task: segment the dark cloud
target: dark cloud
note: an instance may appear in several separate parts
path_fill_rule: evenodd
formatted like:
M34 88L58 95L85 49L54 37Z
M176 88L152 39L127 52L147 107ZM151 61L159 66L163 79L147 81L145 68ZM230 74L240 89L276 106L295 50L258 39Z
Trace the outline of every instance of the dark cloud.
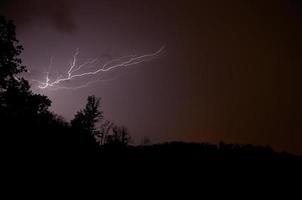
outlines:
M36 0L27 0L26 2L21 0L4 0L0 2L0 13L8 18L13 19L19 28L23 29L27 27L29 24L34 23L37 21L47 22L44 24L50 24L59 31L69 33L74 32L76 28L75 23L73 19L71 6L73 6L69 0L56 1L52 0L46 0L42 1Z

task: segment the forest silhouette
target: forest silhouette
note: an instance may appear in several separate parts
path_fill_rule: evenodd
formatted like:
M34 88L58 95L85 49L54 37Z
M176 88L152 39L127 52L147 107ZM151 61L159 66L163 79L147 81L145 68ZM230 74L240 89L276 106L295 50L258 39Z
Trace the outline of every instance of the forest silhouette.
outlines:
M206 143L196 143L170 142L159 144L151 144L149 140L145 138L141 145L132 145L132 141L129 130L124 126L119 126L108 120L106 120L101 109L100 98L93 96L87 96L87 102L83 109L77 112L73 119L69 122L65 121L63 118L49 110L51 103L47 96L33 93L29 83L20 74L26 72L26 68L19 57L23 49L16 37L15 26L13 22L0 16L0 114L1 150L9 157L14 157L22 159L89 159L99 163L105 159L116 159L132 161L141 161L148 164L159 162L164 163L207 163L210 161L224 163L243 161L262 162L277 162L281 161L290 162L301 162L301 157L292 155L284 152L276 152L268 146L243 145L235 144L226 144L222 142L217 145Z

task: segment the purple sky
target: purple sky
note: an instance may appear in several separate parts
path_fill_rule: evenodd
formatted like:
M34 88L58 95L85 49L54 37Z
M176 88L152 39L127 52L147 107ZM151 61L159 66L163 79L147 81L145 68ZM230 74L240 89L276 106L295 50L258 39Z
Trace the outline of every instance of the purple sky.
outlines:
M278 0L234 1L217 1L209 0L199 1L113 0L109 1L77 0L50 0L38 1L4 0L0 5L0 12L16 21L18 38L25 49L22 55L23 61L32 72L25 77L44 81L51 57L53 58L52 73L59 75L66 74L69 62L78 47L80 51L79 61L97 57L104 62L114 58L131 54L141 55L157 51L162 45L166 47L163 55L157 59L126 68L120 68L104 75L99 74L112 81L94 83L89 87L76 90L40 90L36 88L37 84L33 83L33 91L45 94L53 101L52 110L70 120L78 110L84 106L87 96L93 94L102 98L102 107L106 118L128 127L132 135L137 142L145 135L155 142L175 140L217 142L221 140L234 143L268 144L279 150L284 150L302 154L302 97L301 93L302 57L298 54L302 51L301 4L294 0L284 1ZM79 83L72 80L65 84L72 85Z

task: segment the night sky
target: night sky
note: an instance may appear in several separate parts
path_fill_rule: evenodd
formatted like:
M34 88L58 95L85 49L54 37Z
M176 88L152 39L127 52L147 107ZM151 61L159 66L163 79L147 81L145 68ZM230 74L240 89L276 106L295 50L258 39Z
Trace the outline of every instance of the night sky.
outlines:
M1 0L0 13L15 21L17 28L17 36L24 48L22 59L30 72L24 75L27 79L45 81L47 71L53 77L66 75L69 61L79 47L79 63L97 57L102 62L132 54L141 55L152 53L165 46L164 50L158 58L132 66L119 68L106 73L97 74L105 80L76 90L61 89L57 90L39 89L36 82L31 80L33 91L47 95L53 102L51 109L68 120L72 119L75 113L84 106L88 95L94 94L102 98L102 107L106 118L118 124L127 126L138 144L143 137L149 137L153 143L174 140L205 142L249 143L264 145L270 145L277 150L282 150L302 154L302 55L302 4L293 0L233 0L229 1L201 0L197 1L131 0L43 0ZM68 80L63 86L76 86L81 81L89 81L92 77L88 76L81 80ZM53 65L49 67L51 59Z

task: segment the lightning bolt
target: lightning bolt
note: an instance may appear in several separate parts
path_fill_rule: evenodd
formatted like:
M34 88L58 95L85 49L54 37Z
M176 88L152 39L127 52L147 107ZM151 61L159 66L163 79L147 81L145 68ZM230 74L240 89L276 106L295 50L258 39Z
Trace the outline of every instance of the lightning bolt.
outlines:
M41 89L52 89L56 90L61 89L74 89L72 90L83 88L88 86L94 83L102 81L109 81L113 79L108 80L100 79L89 81L82 85L75 87L69 87L59 86L64 82L69 81L77 78L91 76L96 75L103 72L103 73L111 71L118 68L127 67L140 64L141 63L153 60L161 56L163 52L165 47L163 45L160 49L155 52L138 56L136 55L130 55L118 58L113 59L103 64L99 64L97 58L86 61L84 63L77 65L77 58L79 54L79 49L76 50L69 65L69 68L65 76L66 77L58 76L55 80L51 80L49 70L46 74L45 81L33 80L32 81L39 83L38 88ZM94 66L94 70L87 70L87 66ZM85 72L79 73L84 70L85 66L86 67ZM51 61L50 67L52 64L52 58Z
M58 85L51 87L48 88L48 89L53 91L62 90L75 90L85 88L93 84L100 82L108 82L116 80L116 79L121 76L114 76L116 77L105 79L98 79L89 81L84 84L72 87L60 86L56 86ZM37 82L36 79L35 81ZM41 81L40 83L42 83Z

